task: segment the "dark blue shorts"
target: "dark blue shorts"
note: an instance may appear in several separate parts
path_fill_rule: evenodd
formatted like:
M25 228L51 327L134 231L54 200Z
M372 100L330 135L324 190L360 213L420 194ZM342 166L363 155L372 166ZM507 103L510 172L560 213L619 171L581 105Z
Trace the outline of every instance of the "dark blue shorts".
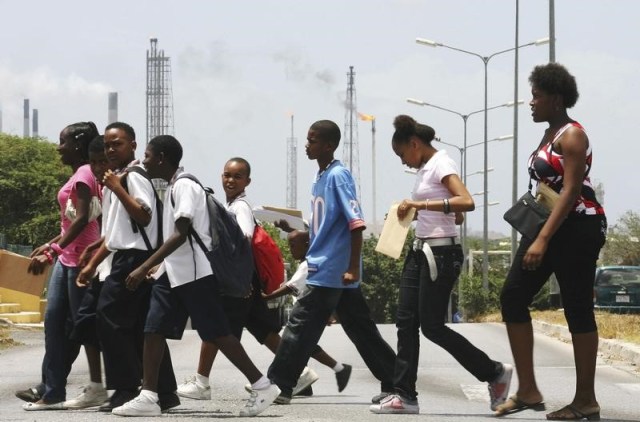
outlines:
M221 296L220 299L223 305L224 311L227 316L231 329L233 335L240 339L244 328L248 330L260 344L264 344L267 336L271 333L279 333L282 327L276 315L270 311L265 300L262 298L260 286L256 279L253 284L253 288L250 296L246 298L238 298L226 296Z
M213 275L208 276L171 289L166 273L152 284L150 308L147 317L144 329L145 333L161 334L170 339L181 339L189 317L191 318L192 324L203 341L214 342L217 338L226 336L232 333L226 316L220 303L216 279Z

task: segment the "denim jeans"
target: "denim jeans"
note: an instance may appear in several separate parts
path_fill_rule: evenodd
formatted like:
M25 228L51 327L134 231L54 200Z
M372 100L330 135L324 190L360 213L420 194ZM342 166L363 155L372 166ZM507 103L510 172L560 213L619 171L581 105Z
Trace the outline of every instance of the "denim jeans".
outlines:
M460 245L432 247L438 273L436 280L431 281L427 259L422 252L410 250L406 258L400 285L396 325L398 332L397 357L395 364L394 383L396 392L407 401L417 400L416 384L420 344L420 328L426 338L443 348L448 352L466 369L480 381L491 381L498 375L501 368L500 364L491 360L486 354L474 346L460 334L445 325L449 298L453 287L460 273L463 259L463 253Z
M268 378L278 386L286 396L290 394L309 358L316 347L331 314L335 310L346 334L354 344L373 375L381 382L383 391L390 391L392 387L393 368L395 357L393 349L384 341L370 315L370 311L359 287L341 289L312 286L308 285L309 291L296 302L283 333L280 345L268 372Z
M70 338L76 315L86 289L76 286L76 279L79 271L77 267L68 267L57 261L53 268L47 290L47 305L44 324L45 328L45 354L42 364L42 374L45 390L42 398L47 403L54 403L66 400L66 382L73 363L77 357L80 349L80 344Z

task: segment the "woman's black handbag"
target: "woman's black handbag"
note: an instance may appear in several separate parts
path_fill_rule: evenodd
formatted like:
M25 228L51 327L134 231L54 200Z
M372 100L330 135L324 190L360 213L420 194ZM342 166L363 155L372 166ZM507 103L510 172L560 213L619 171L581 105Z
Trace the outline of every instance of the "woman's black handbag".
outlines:
M531 240L534 240L550 215L550 210L535 199L529 190L504 214L504 219L520 233L525 237Z

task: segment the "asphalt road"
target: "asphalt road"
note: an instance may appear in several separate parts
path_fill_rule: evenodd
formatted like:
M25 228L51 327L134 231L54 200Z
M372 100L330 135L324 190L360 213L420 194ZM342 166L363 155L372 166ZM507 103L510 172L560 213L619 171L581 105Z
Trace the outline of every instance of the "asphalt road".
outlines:
M280 422L323 421L389 421L403 416L373 415L368 409L371 397L379 391L379 384L372 376L338 324L327 328L321 342L324 349L335 358L354 367L350 382L344 393L338 393L333 372L312 360L309 365L321 376L314 386L315 396L308 398L297 398L288 406L272 406L258 417ZM430 421L475 421L495 419L489 409L486 384L478 382L444 351L423 338L418 385L420 408L420 416L405 416L411 420ZM0 421L117 421L120 417L91 410L28 412L22 410L20 400L14 397L14 391L31 385L38 379L43 351L43 335L41 331L19 331L13 336L24 345L0 351ZM242 387L247 381L225 358L221 357L215 363L212 375L213 400L199 401L183 399L182 405L161 416L161 420L192 421L233 418L238 419L238 412L247 396ZM640 421L640 375L638 368L626 362L598 360L596 385L603 421ZM571 401L574 389L575 372L571 346L565 342L536 333L536 368L539 385L546 399L547 409L553 410ZM455 324L451 326L485 351L492 359L509 362L513 361L504 328L501 324ZM199 340L195 332L187 331L183 340L169 342L178 382L195 372L199 348ZM273 355L247 334L242 343L258 367L266 371ZM75 396L88 377L86 360L81 354L69 379L68 396ZM518 420L545 420L545 413L528 410L501 419ZM395 347L395 326L381 324L380 329L384 337ZM155 420L159 418L136 418L140 421ZM512 392L518 384L514 375Z

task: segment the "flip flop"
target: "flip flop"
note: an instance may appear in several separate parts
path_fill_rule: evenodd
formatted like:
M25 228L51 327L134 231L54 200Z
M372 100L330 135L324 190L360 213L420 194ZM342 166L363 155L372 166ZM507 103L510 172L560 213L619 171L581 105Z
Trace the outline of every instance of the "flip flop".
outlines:
M27 411L33 411L54 410L65 410L64 403L65 402L49 403L30 402L23 404L22 408Z
M503 404L498 406L494 416L502 416L518 412L529 409L537 411L545 410L546 407L543 401L541 401L534 403L527 403L518 398L515 394L506 400Z
M572 405L568 405L558 410L546 415L547 420L584 420L584 419L596 421L600 421L600 411L599 407L596 411L589 413L582 412ZM566 414L567 410L570 414Z

